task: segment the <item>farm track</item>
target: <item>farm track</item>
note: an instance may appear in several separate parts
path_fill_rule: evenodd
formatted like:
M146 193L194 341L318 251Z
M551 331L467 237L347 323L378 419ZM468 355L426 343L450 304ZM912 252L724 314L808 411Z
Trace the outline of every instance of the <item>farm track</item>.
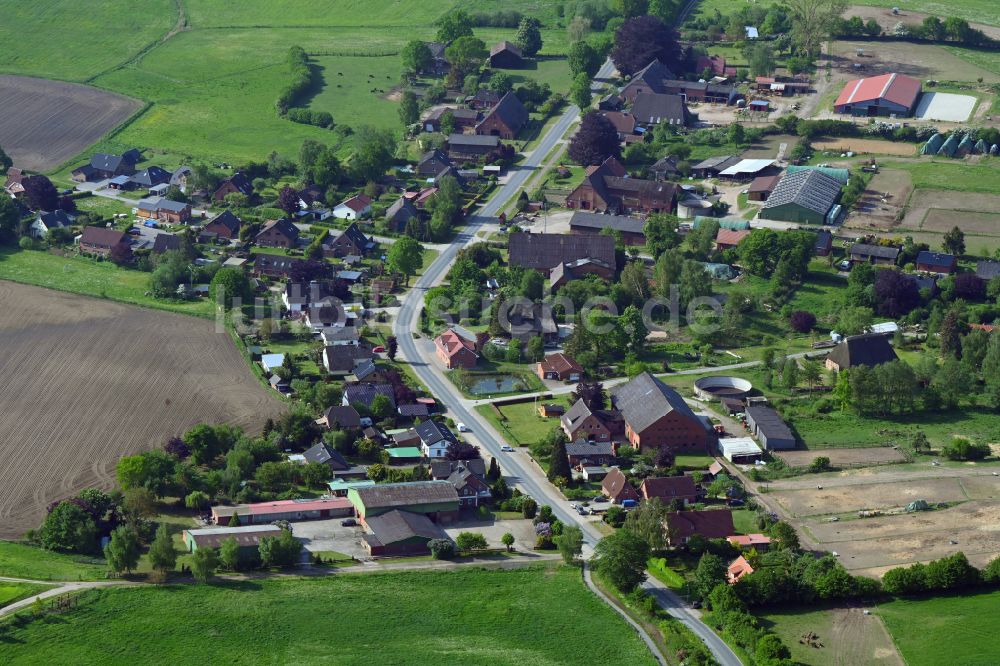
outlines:
M201 422L230 423L251 431L258 430L266 417L280 415L284 406L256 381L226 334L216 334L210 321L138 308L0 281L0 333L5 343L0 369L7 380L0 390L0 459L5 463L0 469L0 538L15 538L41 521L46 505L91 486L112 487L118 458L161 446L167 438Z

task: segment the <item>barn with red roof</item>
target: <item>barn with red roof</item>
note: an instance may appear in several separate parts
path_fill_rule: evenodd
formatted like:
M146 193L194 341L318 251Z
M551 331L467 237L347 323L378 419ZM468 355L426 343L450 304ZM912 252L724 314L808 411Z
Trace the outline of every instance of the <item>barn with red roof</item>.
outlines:
M921 84L919 80L900 74L892 73L879 76L848 81L834 104L834 109L838 113L869 117L894 115L899 116L911 116L918 102L921 92Z

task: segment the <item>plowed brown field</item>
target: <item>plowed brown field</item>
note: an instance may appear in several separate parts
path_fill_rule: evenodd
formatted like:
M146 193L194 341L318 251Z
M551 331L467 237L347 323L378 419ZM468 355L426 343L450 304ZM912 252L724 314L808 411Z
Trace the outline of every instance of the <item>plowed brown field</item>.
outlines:
M47 171L75 156L127 119L141 107L141 102L124 96L84 85L34 78L3 75L0 80L0 144L13 160L15 166L36 171Z
M213 321L139 308L23 285L0 281L0 526L0 538L14 538L40 523L47 504L90 486L112 487L116 462L122 456L162 446L166 439L200 422L235 424L251 432L259 431L267 417L280 415L284 405L256 380L226 333L216 333Z

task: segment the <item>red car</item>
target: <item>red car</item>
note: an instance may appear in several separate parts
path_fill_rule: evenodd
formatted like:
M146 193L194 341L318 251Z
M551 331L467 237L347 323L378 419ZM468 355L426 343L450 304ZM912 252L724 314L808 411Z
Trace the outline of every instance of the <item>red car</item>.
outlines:
M385 347L380 345L379 346L375 346L372 351L374 352L372 353L384 353L385 351Z

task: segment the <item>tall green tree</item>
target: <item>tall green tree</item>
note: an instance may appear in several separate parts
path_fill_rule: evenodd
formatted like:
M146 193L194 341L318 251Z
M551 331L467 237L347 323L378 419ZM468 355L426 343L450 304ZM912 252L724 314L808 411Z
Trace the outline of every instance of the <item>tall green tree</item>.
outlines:
M585 41L577 41L570 47L568 57L568 64L574 79L582 73L586 74L591 79L598 71L601 65L601 57L595 48Z
M0 147L0 170L6 172L9 168L13 166L13 161L3 149L4 148Z
M532 17L524 16L521 21L514 39L514 44L520 48L524 56L529 57L534 57L541 49L543 44L539 21Z
M814 56L818 55L823 41L830 37L832 30L838 23L848 5L847 0L788 0L784 3L788 6L791 23L791 37L799 53L808 56Z
M177 553L166 523L161 523L158 528L154 539L150 546L148 555L153 568L162 572L167 572L173 570L176 565Z
M565 526L561 535L556 538L557 545L560 553L565 563L572 564L576 561L582 552L583 538L581 527L573 526Z
M238 571L241 563L240 552L240 547L235 537L229 537L220 543L219 554L219 560L222 568L231 571Z
M210 284L210 295L215 302L222 302L227 310L234 308L234 303L238 305L248 304L252 302L253 289L245 272L241 269L229 267L222 267L215 273Z
M717 555L707 552L700 557L695 573L695 588L699 596L703 599L707 598L708 596L717 585L726 581L726 575L727 571L725 563Z
M437 41L446 44L450 43L462 37L473 35L472 24L471 19L465 11L461 10L453 10L442 16L435 23L437 30L436 37Z
M140 545L138 537L134 531L128 527L122 526L117 528L112 532L110 541L105 547L104 551L105 557L111 570L117 573L124 571L129 574L137 565L140 555Z
M561 478L567 481L572 480L572 474L567 455L564 438L560 438L554 442L551 453L549 469L547 475L550 481Z
M629 305L618 319L617 325L619 333L626 346L627 351L634 354L639 354L645 349L645 339L649 332L643 320L642 312L634 305Z
M419 109L416 94L408 90L403 93L400 103L399 110L400 119L404 126L409 126L418 122L419 118Z
M652 552L665 550L668 546L668 535L666 519L668 508L658 497L642 502L628 514L622 529L632 531L646 542Z
M570 93L570 98L573 103L583 111L589 109L592 103L591 79L586 73L582 73L576 75Z
M97 550L97 529L92 515L77 504L64 500L54 507L46 516L39 531L39 538L42 545L45 549L58 551L82 553L91 553Z
M633 532L626 530L620 530L600 540L595 548L594 564L597 570L622 592L630 592L646 579L646 564L649 554L649 546L643 539Z
M416 73L420 73L429 71L433 63L433 56L427 44L421 40L417 39L408 42L403 48L401 52L402 63L404 70Z
M942 244L944 251L959 256L964 255L966 250L965 238L964 233L958 226L954 226L952 229L944 234Z
M0 198L0 244L13 242L16 238L19 226L20 218L20 212L14 200L4 194Z
M392 270L396 271L405 276L407 285L410 279L422 265L423 251L422 245L412 238L405 236L396 240L389 248L386 259L387 266Z
M382 176L393 161L396 149L396 138L393 133L388 130L374 128L370 126L362 126L355 132L354 151L350 159L349 166L351 171L357 179L366 182L375 180Z
M219 557L217 551L211 548L198 548L191 557L191 570L196 581L203 584L209 582L219 565Z

